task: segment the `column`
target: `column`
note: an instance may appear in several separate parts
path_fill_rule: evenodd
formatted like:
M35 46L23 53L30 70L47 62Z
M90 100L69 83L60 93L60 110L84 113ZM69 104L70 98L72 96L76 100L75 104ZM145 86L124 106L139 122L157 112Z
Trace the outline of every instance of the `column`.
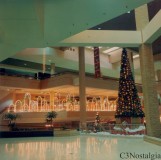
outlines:
M14 92L16 91L12 92L12 104L15 104L16 100L16 92ZM17 112L20 111L20 107L18 111L17 111L15 107L14 108L14 112ZM9 107L9 109L10 109L10 108Z
M152 45L150 44L142 44L139 48L140 60L140 64L142 79L143 93L144 101L145 113L146 119L147 135L149 136L161 138L161 127L160 122L159 107L158 103L156 86L155 79L154 63L153 58ZM143 5L135 10L135 14L137 30L142 30L149 22L147 5Z
M147 132L148 136L156 137L161 138L161 127L160 120L159 107L157 95L157 90L156 86L155 77L154 66L152 49L151 45L143 44L142 44L139 49L140 54L141 70L142 79L143 89L144 103L146 119L147 128Z
M43 52L43 58L42 56L43 60L42 58L43 62L42 60L43 65L42 72L45 73L46 69L46 51L44 47Z
M85 77L85 48L83 47L79 47L79 89L80 105L80 128L85 129L86 129L86 92Z
M135 9L135 16L136 26L137 30L141 30L149 23L149 19L148 12L147 4L144 5L139 7Z
M160 69L156 71L157 76L157 80L160 81L161 81L161 70Z
M55 74L55 63L51 63L50 66L51 70L50 68L50 73L51 75Z
M50 102L51 110L54 111L55 110L54 105L55 92L53 90L50 94L51 98L50 96Z

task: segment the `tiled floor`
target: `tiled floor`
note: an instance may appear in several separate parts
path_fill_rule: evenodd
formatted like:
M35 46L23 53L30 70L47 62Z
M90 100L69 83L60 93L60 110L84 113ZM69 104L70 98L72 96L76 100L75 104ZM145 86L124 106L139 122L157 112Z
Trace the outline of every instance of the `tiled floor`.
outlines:
M0 160L118 160L125 159L127 155L131 153L134 154L161 154L161 147L159 146L144 142L142 138L125 138L105 137L87 136L81 135L83 136L60 137L56 137L34 138L20 138L0 139ZM150 160L151 158L144 157L144 159ZM134 159L139 159L138 158L128 158L132 160ZM120 156L121 153L122 159Z

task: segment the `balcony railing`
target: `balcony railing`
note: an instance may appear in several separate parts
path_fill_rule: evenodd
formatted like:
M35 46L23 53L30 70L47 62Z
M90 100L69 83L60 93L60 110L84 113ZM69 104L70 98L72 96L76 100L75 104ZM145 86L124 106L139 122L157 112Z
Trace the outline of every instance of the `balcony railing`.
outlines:
M146 133L146 129L145 124L125 124L127 125L122 124L118 124L112 123L114 124L108 123L101 123L97 125L96 126L94 122L92 123L87 123L87 128L86 133L90 133L92 134L96 133L102 135L145 135ZM83 130L82 131L83 133Z

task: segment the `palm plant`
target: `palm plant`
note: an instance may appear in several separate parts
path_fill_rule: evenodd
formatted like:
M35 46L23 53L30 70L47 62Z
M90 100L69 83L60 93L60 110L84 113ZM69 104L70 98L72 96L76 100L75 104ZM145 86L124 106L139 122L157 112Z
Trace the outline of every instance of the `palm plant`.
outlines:
M18 115L14 113L10 112L9 112L5 114L4 115L4 119L9 121L8 126L12 129L13 129L15 125L15 121L18 117Z
M50 121L52 126L53 124L53 119L57 117L57 112L53 111L49 112L48 112L46 116L47 123L49 121Z

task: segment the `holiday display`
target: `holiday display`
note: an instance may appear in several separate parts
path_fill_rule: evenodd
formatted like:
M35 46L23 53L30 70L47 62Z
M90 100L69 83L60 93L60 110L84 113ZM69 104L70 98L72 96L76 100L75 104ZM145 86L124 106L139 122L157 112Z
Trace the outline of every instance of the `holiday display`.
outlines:
M123 49L122 53L121 62L121 66L119 84L118 99L116 111L115 116L115 118L133 117L135 118L137 117L142 118L144 117L144 113L142 110L140 101L135 84L133 76L131 71L130 66L129 60L127 56L127 52L126 49Z

